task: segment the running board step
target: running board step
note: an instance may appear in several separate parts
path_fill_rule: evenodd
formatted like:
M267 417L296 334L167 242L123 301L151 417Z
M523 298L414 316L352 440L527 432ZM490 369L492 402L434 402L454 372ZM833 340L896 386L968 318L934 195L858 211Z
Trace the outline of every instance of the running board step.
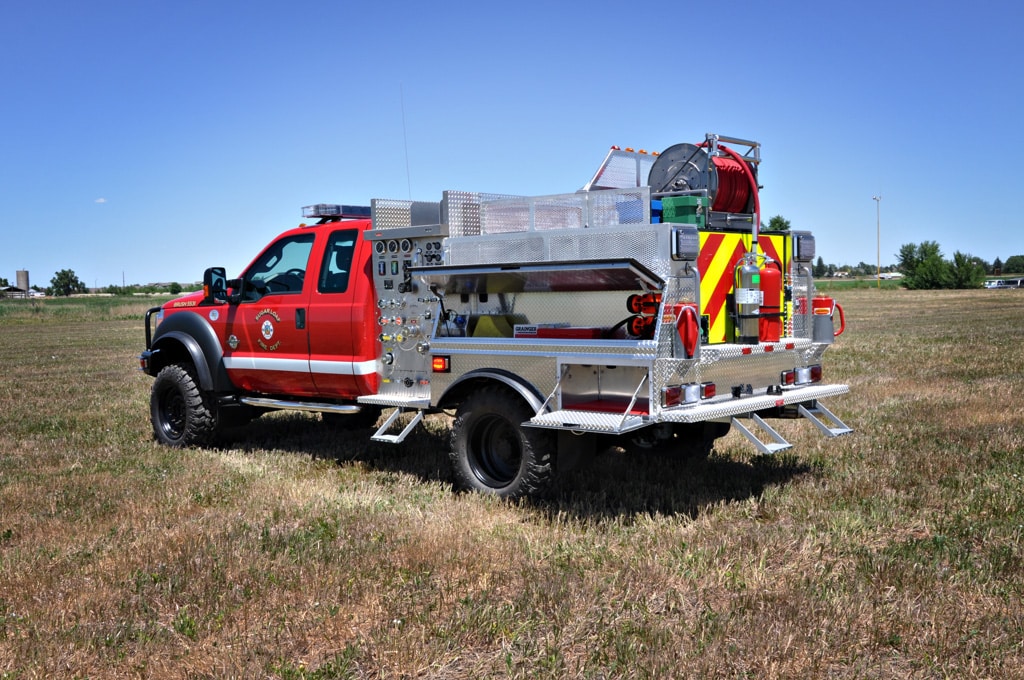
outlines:
M801 416L809 420L827 437L835 437L851 433L853 429L849 427L839 419L839 418L820 403L817 403L809 409L803 405L799 405L798 411Z
M770 455L791 448L792 444L787 441L775 430L756 414L750 413L748 419L770 438L771 442L765 442L740 421L739 417L735 416L731 418L731 424L763 454Z
M396 408L384 423L370 439L376 441L390 443L394 444L401 443L423 419L424 412L421 410L416 412L416 414L399 434L387 434L387 432L395 422L402 414L408 412L400 408Z
M243 397L238 400L244 404L266 409L287 410L354 415L358 413L363 409L360 405L294 401L279 399L251 397Z

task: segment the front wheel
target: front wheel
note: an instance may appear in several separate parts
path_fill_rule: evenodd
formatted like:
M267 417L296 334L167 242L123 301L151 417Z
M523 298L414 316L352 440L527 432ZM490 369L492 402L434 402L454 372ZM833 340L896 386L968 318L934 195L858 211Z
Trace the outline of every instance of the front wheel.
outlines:
M520 425L533 416L532 412L521 398L502 388L488 387L477 390L466 398L457 411L451 432L452 450L450 454L458 486L469 490L511 498L516 498L538 493L550 483L553 475L553 453L556 443L550 432Z
M192 372L185 365L173 364L163 368L156 377L151 394L151 419L155 438L162 444L178 448L209 444L217 433L218 421L215 407L201 390Z

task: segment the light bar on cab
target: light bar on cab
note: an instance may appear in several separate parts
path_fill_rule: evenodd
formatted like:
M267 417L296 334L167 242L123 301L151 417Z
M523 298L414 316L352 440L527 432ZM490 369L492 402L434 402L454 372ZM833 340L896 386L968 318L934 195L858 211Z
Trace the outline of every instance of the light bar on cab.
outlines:
M367 206L354 206L334 204L316 204L302 207L302 218L371 218L371 209Z

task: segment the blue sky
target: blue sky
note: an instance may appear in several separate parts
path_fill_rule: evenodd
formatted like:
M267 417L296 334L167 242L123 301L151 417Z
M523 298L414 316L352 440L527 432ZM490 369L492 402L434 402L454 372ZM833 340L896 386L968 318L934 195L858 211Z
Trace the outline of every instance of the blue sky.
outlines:
M87 285L199 280L205 266L224 265L235 275L274 234L301 221L301 206L319 202L368 203L372 197L439 200L443 189L534 195L574 191L589 179L611 144L657 150L713 132L762 142L763 217L781 214L797 228L816 232L819 254L830 264L876 261L876 201L881 198L882 264L895 263L900 244L936 240L948 259L956 250L991 260L1024 253L1024 213L1017 204L1021 174L1024 11L1017 2L717 2L695 3L553 2L352 2L172 0L9 0L0 6L0 79L6 92L0 111L0 275L13 281L16 269L29 269L32 283L45 286L57 270L71 267Z

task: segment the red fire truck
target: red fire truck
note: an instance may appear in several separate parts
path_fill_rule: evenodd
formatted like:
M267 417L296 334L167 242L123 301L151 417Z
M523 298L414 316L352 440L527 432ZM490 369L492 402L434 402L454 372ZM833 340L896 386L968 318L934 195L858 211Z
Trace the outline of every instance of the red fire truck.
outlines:
M630 447L705 455L733 426L765 455L790 446L768 422L772 418L806 418L829 438L851 431L821 401L848 392L848 386L824 383L822 357L846 325L839 304L815 291L811 268L816 242L809 231L761 232L758 179L760 144L709 133L701 143L675 145L658 154L613 147L591 180L574 193L529 197L445 191L440 202L375 199L369 207L320 204L303 208L308 224L283 232L236 278L228 279L223 267L206 270L203 290L148 310L141 369L154 378L150 415L157 441L176 447L209 444L223 427L238 425L271 409L317 411L356 428L372 428L374 440L400 444L429 412L453 412L450 459L459 486L510 497L532 494L611 438Z

